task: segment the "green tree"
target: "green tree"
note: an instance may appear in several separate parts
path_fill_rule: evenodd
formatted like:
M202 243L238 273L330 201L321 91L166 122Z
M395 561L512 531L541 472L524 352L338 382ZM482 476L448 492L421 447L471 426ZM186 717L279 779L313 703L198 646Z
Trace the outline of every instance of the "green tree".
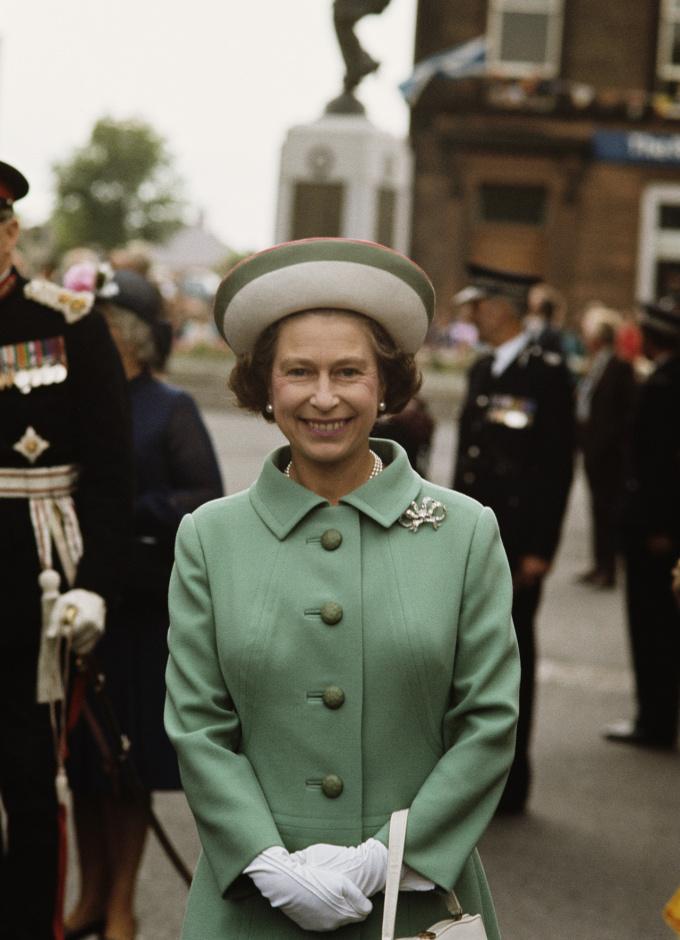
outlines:
M102 118L95 124L88 143L75 151L71 157L53 167L56 184L56 202L51 221L56 249L61 252L81 244L106 250L122 245L133 239L155 242L165 241L182 223L183 203L180 184L164 139L149 125L141 121Z

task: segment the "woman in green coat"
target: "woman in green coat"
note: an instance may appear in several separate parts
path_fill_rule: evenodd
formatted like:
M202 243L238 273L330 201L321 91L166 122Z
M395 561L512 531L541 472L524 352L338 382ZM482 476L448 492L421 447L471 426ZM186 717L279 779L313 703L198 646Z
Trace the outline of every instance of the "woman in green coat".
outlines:
M396 935L410 936L447 915L443 895L454 887L467 913L481 913L490 940L499 938L494 909L476 846L494 813L513 755L519 668L511 617L511 582L494 515L475 501L422 480L395 443L368 439L378 413L399 411L420 384L413 355L424 339L434 308L434 291L425 274L407 258L382 246L342 239L314 239L282 245L244 260L225 277L216 299L216 323L238 357L230 383L242 405L276 422L290 444L269 455L258 480L245 492L209 503L182 520L171 586L166 728L178 752L182 778L204 848L192 884L182 936L186 940L302 940L332 931L337 940L377 940L380 936L389 814L410 807Z

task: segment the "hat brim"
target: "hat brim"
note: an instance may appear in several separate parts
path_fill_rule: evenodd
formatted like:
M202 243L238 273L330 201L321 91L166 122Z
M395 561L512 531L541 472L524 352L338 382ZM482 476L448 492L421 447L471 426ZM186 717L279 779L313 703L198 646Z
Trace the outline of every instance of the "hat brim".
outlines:
M489 296L489 292L473 285L469 285L459 291L453 296L452 301L455 306L461 306L468 303L472 303L486 298Z
M4 182L11 195L10 205L11 204L26 196L29 190L29 185L27 180L20 171L11 165L0 161L0 177Z
M278 246L247 259L230 272L219 287L215 304L215 316L217 327L236 354L251 352L259 336L270 325L292 314L322 309L335 309L364 315L379 323L403 351L413 354L422 345L434 312L434 289L423 271L405 256L377 244L344 239L309 239Z

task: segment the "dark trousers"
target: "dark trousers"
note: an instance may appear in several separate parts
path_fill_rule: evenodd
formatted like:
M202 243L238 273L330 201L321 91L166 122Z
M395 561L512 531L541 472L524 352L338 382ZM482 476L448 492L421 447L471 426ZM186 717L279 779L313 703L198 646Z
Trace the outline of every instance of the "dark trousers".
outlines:
M53 928L56 900L58 857L58 822L55 786L55 763L48 706L35 704L36 678L36 655L34 651L3 648L0 655L0 792L7 819L0 856L0 940L53 940L55 933Z
M603 473L602 467L593 468L586 460L585 467L590 494L594 567L603 574L613 577L616 569L616 559L620 538L619 530L621 506L620 488L618 484L619 467Z
M628 544L626 554L627 602L629 630L637 699L637 725L640 732L661 744L674 743L677 734L680 693L680 613L671 590L671 569L676 557L672 554L653 555L646 551L643 544L637 542Z
M524 806L529 794L531 779L531 769L529 753L533 714L535 686L535 663L536 659L534 622L542 591L542 580L530 587L515 588L513 599L512 616L518 643L521 668L519 703L519 715L514 759L500 804L500 809L511 812L521 810Z

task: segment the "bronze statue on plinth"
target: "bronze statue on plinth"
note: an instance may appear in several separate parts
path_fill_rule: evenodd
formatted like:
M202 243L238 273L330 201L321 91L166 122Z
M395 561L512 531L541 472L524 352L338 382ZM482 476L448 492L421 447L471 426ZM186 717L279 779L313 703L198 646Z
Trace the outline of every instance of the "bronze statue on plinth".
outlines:
M364 114L363 106L354 95L354 90L365 76L377 70L380 64L368 54L359 43L354 31L357 22L367 14L381 14L391 0L334 0L333 11L335 29L346 69L343 84L343 93L327 105L326 112L336 114Z

